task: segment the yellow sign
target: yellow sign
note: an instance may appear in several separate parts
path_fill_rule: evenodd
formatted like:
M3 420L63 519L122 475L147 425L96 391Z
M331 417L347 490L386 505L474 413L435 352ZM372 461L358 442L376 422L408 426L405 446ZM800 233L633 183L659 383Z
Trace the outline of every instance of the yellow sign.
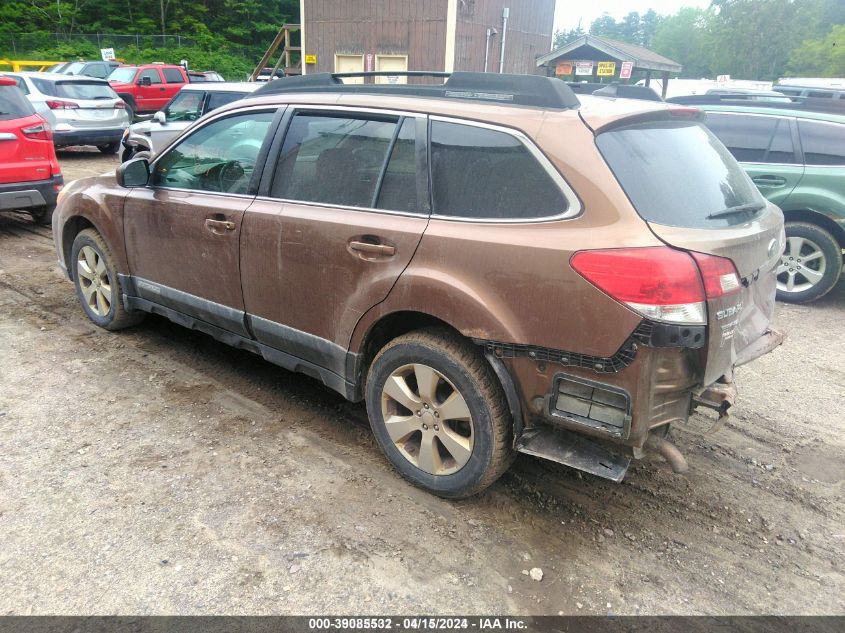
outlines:
M305 63L308 64L316 64L317 62L317 56L312 54L308 54L310 55L305 55Z
M556 64L555 73L557 75L571 75L573 71L573 66L571 61L561 61Z
M597 69L597 76L614 76L615 72L616 62L598 62Z

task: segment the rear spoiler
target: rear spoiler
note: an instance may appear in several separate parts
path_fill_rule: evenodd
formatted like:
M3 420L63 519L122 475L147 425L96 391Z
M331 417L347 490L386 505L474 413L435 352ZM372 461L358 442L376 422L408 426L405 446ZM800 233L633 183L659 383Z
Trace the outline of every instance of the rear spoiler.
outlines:
M650 110L621 117L594 129L589 124L584 118L580 111L579 114L586 125L591 128L596 135L615 129L651 123L689 121L700 122L704 120L704 112L698 108L668 104L665 108Z

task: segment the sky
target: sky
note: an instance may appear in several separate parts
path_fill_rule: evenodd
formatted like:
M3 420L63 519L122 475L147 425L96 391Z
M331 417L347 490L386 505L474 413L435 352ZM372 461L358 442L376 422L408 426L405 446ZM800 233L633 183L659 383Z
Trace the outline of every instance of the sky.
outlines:
M556 0L555 29L560 30L575 28L580 18L582 22L582 28L587 31L591 22L604 13L608 13L618 21L631 11L636 11L643 15L650 7L660 14L673 14L683 6L692 6L703 8L710 4L709 0L587 0Z

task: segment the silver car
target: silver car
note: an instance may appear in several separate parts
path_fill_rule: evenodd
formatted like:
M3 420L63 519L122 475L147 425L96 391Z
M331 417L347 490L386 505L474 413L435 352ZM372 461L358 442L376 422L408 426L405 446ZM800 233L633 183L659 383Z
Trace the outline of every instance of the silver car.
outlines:
M124 162L143 151L153 154L164 147L193 122L208 112L243 97L257 89L262 84L243 82L204 82L196 84L186 84L168 103L163 109L155 113L151 119L132 124L126 131L123 140L124 149L121 157Z
M78 77L55 73L26 72L2 73L14 79L37 111L45 117L52 127L54 143L57 148L78 145L94 145L103 153L112 154L118 151L123 134L130 123L124 103L106 81L88 77Z

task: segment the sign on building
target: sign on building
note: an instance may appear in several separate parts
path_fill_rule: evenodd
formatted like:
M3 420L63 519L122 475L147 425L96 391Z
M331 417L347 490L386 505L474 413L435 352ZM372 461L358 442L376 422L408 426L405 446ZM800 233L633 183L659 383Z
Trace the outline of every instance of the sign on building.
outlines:
M571 75L573 71L573 66L571 61L559 61L556 65L555 70L555 74L559 76L564 75Z
M631 79L634 63L629 61L624 61L626 62L622 62L620 70L620 79Z
M615 74L616 62L604 61L602 62L598 62L597 71L597 76L614 76Z
M104 48L100 49L101 53L101 59L104 61L115 61L115 53L113 48Z
M593 72L593 61L577 61L575 64L575 74L578 76L592 76Z
M308 64L316 64L317 62L317 56L312 54L306 54L305 57L305 63Z

